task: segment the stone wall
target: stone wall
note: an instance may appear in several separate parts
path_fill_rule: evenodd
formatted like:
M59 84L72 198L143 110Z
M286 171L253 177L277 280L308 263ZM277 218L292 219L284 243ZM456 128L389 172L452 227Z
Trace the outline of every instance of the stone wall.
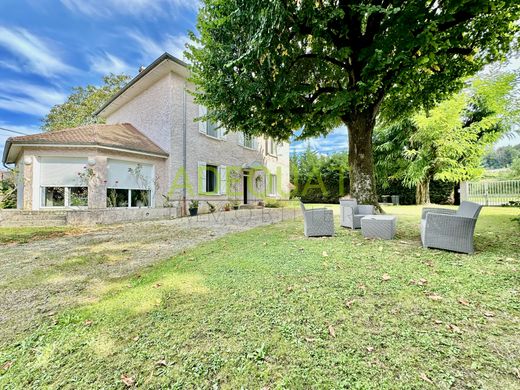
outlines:
M125 209L121 208L115 209L83 210L30 211L14 210L0 210L0 227L14 227L31 226L35 227L44 226L61 226L70 225L75 226L105 224L111 224L136 221L167 219L176 218L180 216L180 210L176 207L170 208L153 208Z

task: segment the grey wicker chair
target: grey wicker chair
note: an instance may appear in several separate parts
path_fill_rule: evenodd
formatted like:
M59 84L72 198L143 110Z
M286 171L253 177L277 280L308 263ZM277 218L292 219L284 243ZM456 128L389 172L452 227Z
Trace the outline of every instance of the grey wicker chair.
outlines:
M356 199L350 199L348 200L340 200L340 214L341 226L346 227L353 229L357 229L361 228L361 218L362 218L368 215L375 215L375 209L373 205L358 205Z
M334 236L334 224L333 211L325 208L306 209L304 204L301 201L300 203L304 218L304 232L305 236L309 237L322 236Z
M473 202L463 201L457 210L437 208L424 208L422 212L421 225L421 240L424 247L429 248L435 248L471 254L474 253L474 231L477 219L483 206Z

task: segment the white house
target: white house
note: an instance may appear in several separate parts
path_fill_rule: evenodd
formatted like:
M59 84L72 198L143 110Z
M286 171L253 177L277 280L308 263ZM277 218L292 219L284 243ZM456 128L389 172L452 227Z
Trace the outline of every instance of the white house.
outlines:
M227 133L211 123L195 120L205 113L204 107L197 105L189 91L195 87L187 81L189 73L186 64L166 52L142 71L95 113L107 124L86 126L53 132L10 138L6 141L3 162L16 164L18 181L18 208L32 210L56 208L82 208L101 209L109 207L131 208L138 207L160 207L177 203L183 208L192 200L231 202L254 204L266 198L286 198L289 194L289 143L276 143L271 139L246 137L241 133Z

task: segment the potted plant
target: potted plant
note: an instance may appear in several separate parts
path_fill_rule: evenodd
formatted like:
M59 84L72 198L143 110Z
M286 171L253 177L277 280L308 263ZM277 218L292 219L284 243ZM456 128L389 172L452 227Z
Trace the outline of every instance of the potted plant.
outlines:
M223 207L224 211L230 211L232 206L231 205L230 203L225 203Z
M240 202L238 200L234 200L232 203L232 206L234 210L238 210L240 205Z
M214 213L216 210L216 206L213 204L209 202L205 202L208 204L209 210L210 213Z
M196 216L198 213L199 201L197 200L192 200L190 201L189 210L190 216Z

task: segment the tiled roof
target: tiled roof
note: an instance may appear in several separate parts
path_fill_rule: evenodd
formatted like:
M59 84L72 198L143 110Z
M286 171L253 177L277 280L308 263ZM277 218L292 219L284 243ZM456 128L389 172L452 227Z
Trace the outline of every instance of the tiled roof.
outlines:
M61 130L24 136L14 137L9 138L6 143L6 152L3 159L7 156L7 149L12 145L16 145L31 144L64 146L68 145L81 146L100 146L147 153L164 156L169 156L166 152L132 125L128 123L120 124L96 124Z

